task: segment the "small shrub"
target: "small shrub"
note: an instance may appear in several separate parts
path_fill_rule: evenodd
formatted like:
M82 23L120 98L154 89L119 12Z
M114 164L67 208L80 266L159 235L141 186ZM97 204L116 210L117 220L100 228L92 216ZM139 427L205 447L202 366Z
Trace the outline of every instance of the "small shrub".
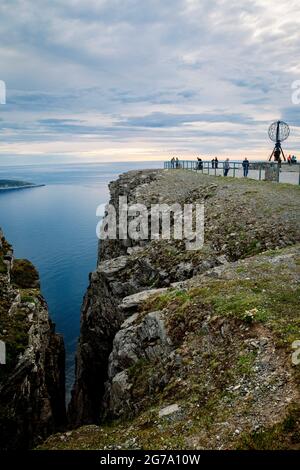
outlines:
M34 288L39 287L39 276L37 271L30 261L26 260L18 260L18 259L14 261L12 272L11 270L12 282L20 288Z
M2 257L0 257L0 274L6 274L7 272L7 267L5 263L3 261Z

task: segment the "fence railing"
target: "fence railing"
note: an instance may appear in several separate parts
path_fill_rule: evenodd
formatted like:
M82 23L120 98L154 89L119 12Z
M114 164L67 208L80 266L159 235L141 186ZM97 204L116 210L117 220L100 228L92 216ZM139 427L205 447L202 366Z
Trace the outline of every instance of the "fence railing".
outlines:
M182 169L195 171L204 174L217 176L246 177L253 179L288 183L300 185L300 163L289 165L285 163L280 166L275 162L269 162L249 161L249 165L248 170L245 171L242 162L233 161L229 162L229 169L226 173L226 168L225 161L220 161L216 164L211 161L180 160L174 161L164 161L164 168L171 170Z

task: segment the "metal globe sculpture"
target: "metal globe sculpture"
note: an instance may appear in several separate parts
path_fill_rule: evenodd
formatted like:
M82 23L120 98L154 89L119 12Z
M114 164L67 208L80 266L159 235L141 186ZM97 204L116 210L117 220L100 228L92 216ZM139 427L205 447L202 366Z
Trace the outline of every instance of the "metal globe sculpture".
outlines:
M268 131L270 139L275 142L280 141L282 142L288 138L290 133L290 130L289 125L282 121L278 121L271 124Z
M287 123L280 121L276 121L271 124L268 131L269 137L274 143L275 141L275 146L271 155L269 161L274 157L274 161L278 162L280 165L281 159L281 154L285 162L286 159L284 153L281 146L281 142L285 141L289 137L290 133L290 129Z

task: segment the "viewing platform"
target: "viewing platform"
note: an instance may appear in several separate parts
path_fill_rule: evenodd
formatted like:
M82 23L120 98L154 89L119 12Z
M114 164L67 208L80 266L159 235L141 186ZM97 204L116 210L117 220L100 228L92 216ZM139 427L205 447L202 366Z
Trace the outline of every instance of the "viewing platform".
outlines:
M249 161L249 166L247 178L264 181L270 181L300 185L300 163L289 164L285 162L279 166L277 162ZM164 169L171 170L181 169L193 171L214 176L224 176L225 160L219 161L216 166L212 161L203 160L201 161L193 160L179 160L171 161L164 161ZM244 177L243 165L242 161L229 161L229 169L227 177Z

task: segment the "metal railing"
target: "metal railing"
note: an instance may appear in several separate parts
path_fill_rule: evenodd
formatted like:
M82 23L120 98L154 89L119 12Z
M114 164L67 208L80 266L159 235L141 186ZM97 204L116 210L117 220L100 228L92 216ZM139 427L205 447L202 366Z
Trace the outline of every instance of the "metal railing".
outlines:
M285 162L280 166L275 162L271 162L249 161L249 166L247 174L245 176L242 162L234 161L230 161L227 176L236 177L247 177L251 179L272 181L300 185L300 163L289 165ZM219 176L224 176L225 165L225 161L219 161L217 165L212 163L211 161L183 160L165 161L164 168L171 170L181 169L190 170L208 175Z

